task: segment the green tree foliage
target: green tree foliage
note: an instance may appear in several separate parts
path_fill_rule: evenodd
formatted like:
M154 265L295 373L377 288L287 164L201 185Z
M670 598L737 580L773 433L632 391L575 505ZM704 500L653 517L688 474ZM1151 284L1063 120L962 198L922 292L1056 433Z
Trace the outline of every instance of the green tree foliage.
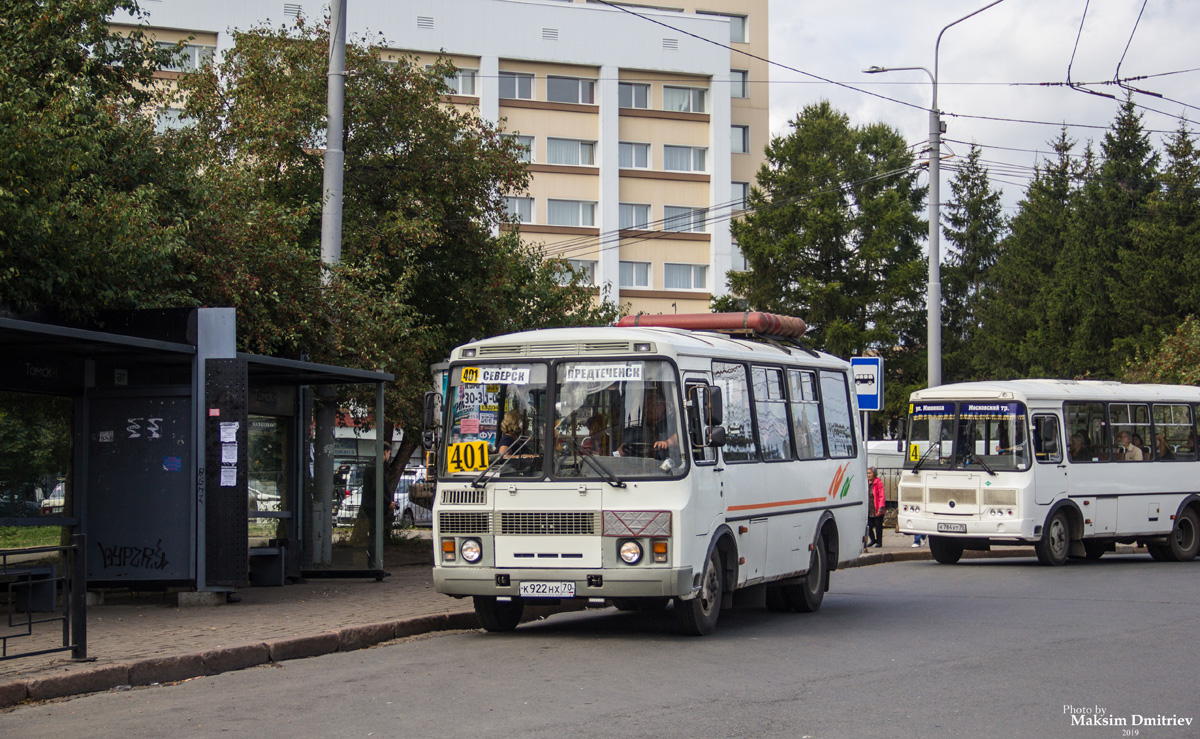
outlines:
M920 242L925 225L919 216L926 190L917 187L918 172L908 146L897 131L881 123L853 127L847 116L824 101L806 107L790 124L790 134L772 139L748 201L748 215L732 224L732 232L746 258L749 270L729 273L732 292L739 297L713 302L718 311L748 304L751 308L803 317L810 327L805 340L821 350L846 357L872 351L884 356L888 380L888 409L896 414L924 370L924 355L914 343L922 330L921 288L924 271Z
M987 170L981 163L981 150L973 145L965 162L958 166L951 182L951 199L946 208L944 230L948 243L946 263L941 270L942 293L945 305L943 315L943 378L946 383L975 379L974 358L979 337L982 307L992 296L990 273L999 256L1001 242L1006 234L1006 225L1002 216L1000 191L992 189Z
M344 214L341 263L322 280L319 246L329 37L326 27L298 23L288 28L259 28L234 34L234 44L221 59L180 82L186 116L195 123L173 135L173 145L197 174L187 266L196 274L199 301L238 307L240 341L253 350L281 354L306 353L315 360L390 371L398 378L388 394L387 417L403 422L407 444L395 460L399 468L419 438L420 398L430 384L429 365L445 358L453 346L477 337L542 326L602 323L616 315L611 304L596 304L592 292L577 281L561 286L563 264L522 243L516 231L496 231L504 216L505 194L525 189L529 176L516 156L516 144L480 118L442 102L453 66L442 59L427 70L408 57L386 58L383 42L349 42L346 49ZM353 407L373 408L373 396L361 398Z
M87 316L100 309L176 305L186 302L186 281L174 262L186 229L171 193L171 163L164 160L156 145L152 118L143 112L158 101L152 72L170 59L170 50L160 50L138 33L123 38L110 33L105 19L116 9L137 10L133 0L1 0L0 5L0 211L0 303L22 310L41 305L68 317Z
M1200 323L1195 316L1188 316L1170 336L1166 337L1159 347L1147 357L1138 357L1126 364L1122 379L1126 382L1200 385Z

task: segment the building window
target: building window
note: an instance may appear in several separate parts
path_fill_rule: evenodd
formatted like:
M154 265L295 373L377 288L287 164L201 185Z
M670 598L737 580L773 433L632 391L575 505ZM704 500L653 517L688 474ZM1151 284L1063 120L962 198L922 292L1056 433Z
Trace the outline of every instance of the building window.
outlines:
M564 139L548 138L547 143L547 161L551 164L574 165L594 165L595 142L570 139Z
M511 134L501 134L502 138L508 139L514 141L521 148L517 153L519 161L529 163L534 161L533 156L534 137Z
M510 220L520 223L531 223L533 220L533 199L529 197L506 197L506 212Z
M748 71L747 70L731 70L731 97L738 98L744 98L748 97Z
M595 285L595 271L597 263L593 260L582 260L570 259L566 262L570 268L579 279L579 284L584 285ZM570 272L563 270L559 277L559 282L564 285L569 284L572 276Z
M729 19L730 29L730 41L736 43L747 43L748 38L747 33L746 16L741 15L702 11L697 11L697 15L717 16Z
M619 203L619 229L629 229L646 230L649 228L650 216L650 206L646 204Z
M155 129L157 133L163 133L169 130L176 130L193 125L197 121L193 118L185 116L183 109L172 107L167 107L159 110L158 114L155 120Z
M645 143L619 142L619 167L624 168L649 169L649 161L650 145Z
M731 183L731 190L732 200L731 207L736 210L744 210L746 207L746 203L749 193L749 182L739 182L735 181Z
M618 88L618 97L619 107L624 108L632 108L647 109L649 105L650 84L630 83L621 82Z
M731 259L731 270L739 272L744 272L749 271L748 264L744 254L737 243L732 244Z
M736 154L740 153L744 154L750 152L750 127L746 125L731 125L731 152Z
M699 290L707 288L707 265L677 264L664 264L664 289Z
M172 61L160 67L162 71L181 72L190 72L198 69L207 61L211 61L215 53L215 47L195 44L179 44L164 42L157 42L158 48L171 50L175 55Z
M567 200L556 200L552 199L548 201L547 218L548 225L563 226L595 226L596 203L590 202Z
M533 74L528 74L502 71L499 75L499 97L502 98L531 100L533 96Z
M697 208L673 206L665 206L664 215L663 229L667 231L686 232L702 232L706 231L707 210L703 208Z
M642 262L633 262L621 261L619 264L619 286L633 288L650 286L650 264Z
M476 96L476 78L477 70L471 69L458 69L454 75L445 77L446 84L457 94L467 96Z
M706 171L705 163L706 149L699 147L687 147L664 145L664 152L663 169L671 171L696 172L702 172Z
M547 101L570 103L595 104L595 82L591 80L567 77L547 76L546 88Z
M705 89L663 86L663 109L667 111L704 113L705 109Z

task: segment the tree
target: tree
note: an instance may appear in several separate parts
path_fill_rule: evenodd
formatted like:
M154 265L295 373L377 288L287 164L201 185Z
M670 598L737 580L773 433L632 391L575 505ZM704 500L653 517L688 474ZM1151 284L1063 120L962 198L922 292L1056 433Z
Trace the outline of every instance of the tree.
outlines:
M196 297L238 307L240 341L249 347L278 354L305 354L314 360L389 371L397 376L387 395L385 438L390 438L393 420L403 425L405 443L393 458L386 485L392 486L419 440L422 395L431 385L429 365L445 358L453 346L477 337L527 328L607 322L616 314L613 305L595 302L593 293L576 279L562 286L563 265L520 241L517 231L494 232L504 216L505 194L525 189L529 175L516 155L518 145L478 116L445 104L446 79L455 69L444 59L425 69L409 57L386 58L383 42L350 42L346 49L344 214L342 260L323 283L319 247L328 30L298 21L290 28L257 28L234 35L234 44L219 61L180 82L186 115L195 123L172 136L173 144L197 174L187 262L197 275ZM345 398L352 410L373 408L373 393Z
M1079 175L1079 166L1070 158L1074 144L1064 129L1052 143L1056 158L1039 163L1003 242L994 267L990 270L985 303L979 307L982 329L977 335L974 365L978 377L1006 378L1046 375L1063 376L1061 360L1070 324L1056 293L1057 276L1067 249L1065 226L1073 212L1075 193L1074 179Z
M790 134L772 139L748 201L748 215L730 226L750 270L728 274L734 297L713 302L718 311L743 302L753 308L803 317L810 327L805 339L815 347L841 356L859 355L869 350L884 356L889 380L888 409L896 414L923 367L923 358L912 344L921 314L919 305L923 271L919 241L925 226L919 215L926 190L917 187L914 160L899 132L881 123L852 127L847 116L824 101L806 107L790 123Z
M151 74L171 58L171 51L159 49L137 31L124 38L110 32L105 19L118 8L136 12L134 0L49 0L42 2L6 0L0 13L4 32L0 36L0 242L0 302L21 311L40 306L68 317L87 317L104 308L151 307L186 304L187 278L175 262L186 230L172 195L176 167L156 146L152 117L145 112L158 104L159 91Z
M981 164L979 147L973 145L964 163L958 167L951 183L951 200L948 205L944 231L949 242L947 261L941 272L942 290L945 307L943 318L943 377L947 383L975 378L975 346L980 334L980 314L993 289L990 272L998 259L1006 228L1001 209L1001 192L991 188L987 169Z
M1200 385L1200 323L1195 316L1188 316L1176 329L1174 333L1164 339L1161 345L1147 355L1139 355L1125 365L1122 379L1126 382Z

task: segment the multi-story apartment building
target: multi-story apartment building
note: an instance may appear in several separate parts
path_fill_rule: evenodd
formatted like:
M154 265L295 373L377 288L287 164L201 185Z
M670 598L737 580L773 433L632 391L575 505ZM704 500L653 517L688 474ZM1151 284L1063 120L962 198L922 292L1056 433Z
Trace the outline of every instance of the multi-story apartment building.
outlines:
M727 228L760 164L768 133L767 0L687 0L671 7L635 3L607 4L578 0L350 0L347 21L349 34L379 33L396 53L414 54L425 64L443 52L460 68L450 102L472 108L527 144L532 183L526 193L513 193L508 203L525 240L543 243L548 254L564 256L633 312L706 312L711 297L727 293L727 272L744 264ZM320 0L285 2L277 0L144 0L145 22L157 39L168 43L188 38L191 65L232 45L230 30L290 21L297 14L320 19L328 10ZM120 14L112 19L117 28L133 20Z

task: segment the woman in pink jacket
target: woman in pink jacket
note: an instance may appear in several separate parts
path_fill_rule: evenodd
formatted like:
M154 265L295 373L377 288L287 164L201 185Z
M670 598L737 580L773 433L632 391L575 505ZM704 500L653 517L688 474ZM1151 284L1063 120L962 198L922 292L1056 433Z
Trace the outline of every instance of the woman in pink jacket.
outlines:
M867 478L870 496L867 535L868 533L868 547L873 545L881 549L883 545L883 517L885 504L884 485L873 466L867 469Z

